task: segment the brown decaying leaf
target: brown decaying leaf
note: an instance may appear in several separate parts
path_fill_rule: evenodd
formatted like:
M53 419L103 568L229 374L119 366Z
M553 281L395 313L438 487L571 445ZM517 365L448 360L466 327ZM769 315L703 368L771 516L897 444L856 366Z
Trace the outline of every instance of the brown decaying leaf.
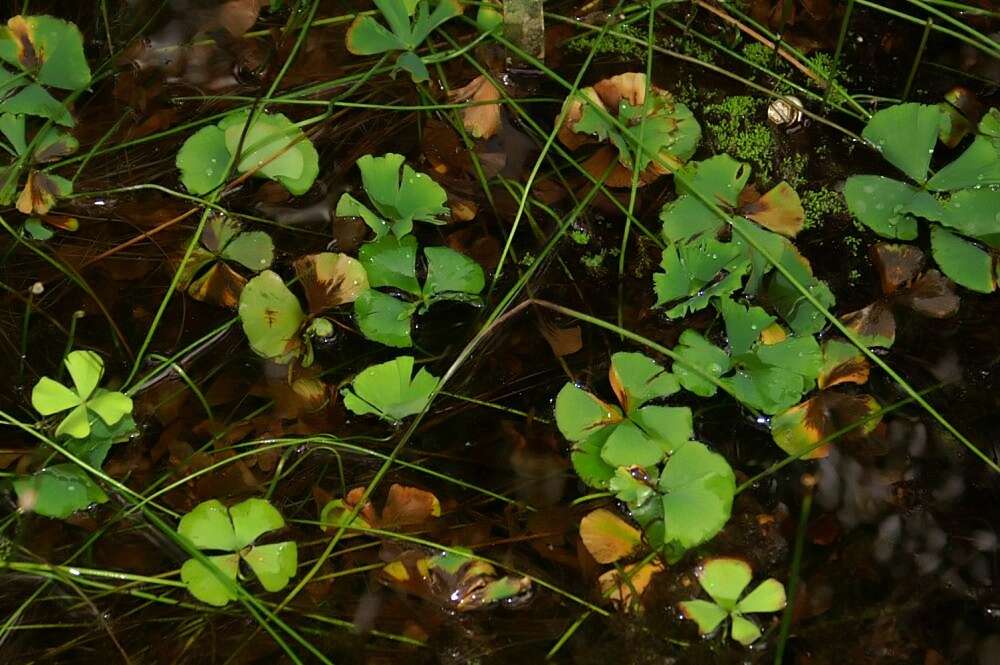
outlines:
M197 300L208 303L229 308L235 308L238 304L240 295L247 280L222 261L216 261L206 273L193 282L189 288L190 295Z
M911 286L900 298L899 302L919 313L929 317L941 319L953 316L957 313L961 300L955 292L954 284L935 269L931 269L918 277Z
M852 395L834 391L823 391L793 409L805 408L804 425L815 433L816 442L864 419L880 407L877 401L869 395ZM844 438L857 439L870 433L878 424L878 419L873 418L847 434ZM811 458L826 456L827 445L807 457Z
M884 301L880 300L859 310L843 315L840 320L856 334L869 337L877 337L885 339L891 344L895 339L896 325L894 316L889 306Z
M805 214L798 195L787 182L783 181L766 193L742 208L741 213L769 230L788 237L795 237L803 226Z
M618 570L610 570L601 575L598 580L600 590L618 609L633 610L641 610L641 606L633 599L633 589L641 597L654 575L663 571L664 567L658 560L645 564L640 569L639 564L626 565L623 570L624 575L620 574Z
M42 172L32 170L29 174L24 187L16 202L16 206L19 212L26 214L45 215L54 205L58 191L56 184Z
M578 325L565 328L561 328L542 315L539 323L541 332L555 355L561 357L573 354L582 349L582 330Z
M355 301L360 294L368 288L367 276L357 260L344 254L325 252L303 256L296 260L293 265L305 292L310 313L317 314L339 305Z
M218 7L216 17L217 23L234 37L242 37L256 22L262 5L265 4L266 0L229 0Z
M496 102L500 97L500 92L486 76L481 75L476 77L467 85L452 91L449 95L449 101L453 103L471 101L477 104L464 108L462 112L464 128L474 137L480 139L488 139L495 135L500 128L501 120L501 109L499 104L489 102Z
M878 243L871 249L871 256L882 286L883 292L887 295L892 295L900 288L910 283L919 273L923 267L925 258L923 252L915 246L884 243Z
M28 71L36 71L44 62L44 54L37 53L31 38L29 26L23 16L18 15L8 19L7 26L14 38L18 61Z
M826 373L821 374L817 379L817 386L821 389L828 388L839 384L850 383L863 384L868 381L870 370L870 365L866 358L862 356L837 365Z
M421 524L432 518L441 516L441 506L435 494L413 487L394 484L390 487L382 513L382 526L405 526Z
M612 563L629 556L635 551L641 542L641 534L637 529L611 511L604 509L597 509L583 517L580 524L580 536L586 548L598 563Z

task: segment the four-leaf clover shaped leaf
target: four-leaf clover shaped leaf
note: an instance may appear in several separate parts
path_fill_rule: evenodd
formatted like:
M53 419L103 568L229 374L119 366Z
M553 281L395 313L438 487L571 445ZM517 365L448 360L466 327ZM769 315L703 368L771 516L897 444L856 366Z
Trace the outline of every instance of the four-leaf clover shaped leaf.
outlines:
M212 570L200 561L192 558L186 561L181 568L181 579L195 598L212 605L222 606L236 599L234 585L226 584L218 578L219 574L235 582L242 559L247 564L267 591L277 591L285 587L297 569L297 547L294 540L255 546L255 541L264 534L285 527L285 522L280 513L265 499L251 498L228 508L216 499L202 502L181 519L177 532L199 550L222 553L207 556L208 560L217 570Z
M47 416L71 409L70 413L62 420L55 432L56 436L66 435L79 439L87 437L91 430L91 411L109 426L118 423L120 419L132 411L132 399L123 393L96 388L104 373L104 362L95 352L82 350L69 353L64 362L73 382L74 390L48 377L42 377L33 388L31 397L32 405L42 415Z
M474 301L485 285L485 278L482 268L472 259L448 247L428 247L423 250L427 270L423 285L417 279L416 261L418 242L413 236L397 237L393 235L386 235L362 246L359 251L359 260L367 273L370 289L360 294L354 305L354 311L359 329L366 338L394 347L412 347L411 329L413 316L440 301L449 300L464 302ZM403 297L396 297L376 288L391 288Z
M681 602L679 606L684 615L697 623L699 631L702 635L710 634L727 618L731 619L731 637L746 647L761 637L761 629L744 615L753 613L776 612L786 607L786 596L784 586L774 578L767 579L748 594L742 595L752 579L752 571L748 563L740 559L720 557L705 561L698 571L697 576L700 584L714 602L698 599Z
M274 248L270 236L261 231L243 231L240 223L226 216L214 215L207 223L200 239L202 247L195 248L185 266L178 287L184 289L196 300L230 308L236 307L247 280L232 268L231 263L239 264L252 271L258 272L270 267L273 260Z

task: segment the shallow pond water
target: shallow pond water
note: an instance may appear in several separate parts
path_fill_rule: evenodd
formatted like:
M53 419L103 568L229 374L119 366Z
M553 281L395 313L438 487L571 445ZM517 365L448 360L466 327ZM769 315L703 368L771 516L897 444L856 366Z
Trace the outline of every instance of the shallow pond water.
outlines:
M559 79L584 86L620 73L645 71L647 18L642 3L548 2L546 70L511 60L498 40L477 38L474 7L430 38L431 81L414 84L407 72L370 72L381 56L354 56L344 48L347 25L369 2L135 0L76 3L38 1L23 13L56 15L79 25L95 80L73 104L79 152L54 163L76 192L50 211L56 218L76 217L80 228L42 241L23 235L24 213L3 209L0 410L1 514L0 661L12 663L507 663L512 662L619 663L972 664L1000 663L1000 482L997 474L875 366L864 390L890 411L863 437L834 441L826 458L776 465L789 456L771 439L770 420L721 393L708 399L680 391L669 401L694 413L694 437L726 458L740 486L727 525L713 539L662 565L629 611L602 598L597 578L614 567L598 563L579 537L581 518L602 506L627 516L624 504L580 481L554 417L555 397L569 380L607 398L612 353L640 350L665 363L667 358L613 328L672 349L687 328L720 339L722 318L710 308L668 321L650 285L661 261L660 209L678 196L672 178L596 193L560 141L548 140L567 93ZM274 241L273 271L291 281L297 257L327 250L355 256L372 234L360 219L335 214L343 193L364 196L358 158L396 152L448 192L449 224L416 224L420 246L444 245L473 258L486 274L481 300L441 302L415 316L412 349L395 349L364 339L348 306L330 313L334 333L314 342L315 363L294 369L264 360L250 348L235 309L201 302L170 286L206 203L181 184L174 158L186 138L221 114L263 98L279 83L265 108L301 122L318 155L319 175L305 194L293 196L274 180L247 178L220 196L217 205ZM725 151L750 164L758 193L787 180L801 196L807 222L793 243L835 295L838 316L888 298L871 256L880 238L852 217L842 195L845 178L859 174L893 175L893 168L858 138L865 121L856 108L823 106L821 87L758 40L780 27L780 4L757 1L727 9L706 3L667 3L657 11L651 80L689 106L704 132L694 161ZM955 286L961 304L955 316L936 320L894 303L895 344L874 351L996 465L1000 416L1000 298ZM68 341L103 358L105 388L129 388L138 434L111 447L99 479L108 499L60 520L33 514L11 483L52 463L53 425L31 408L31 391L42 376L56 377ZM923 27L926 13L910 2L855 6L842 56L842 85L866 114L901 98L936 105L954 85L965 85L986 108L998 103L997 66L989 51ZM177 572L189 555L169 534L179 517L210 498L227 504L262 496L279 508L286 525L259 542L296 541L299 566L287 590L268 593L250 575L240 581L261 605L210 607L191 597ZM711 556L744 558L759 581L772 576L786 585L790 610L759 617L763 637L745 648L719 631L703 638L677 605L698 595L698 567ZM447 382L425 413L394 424L347 410L341 392L362 369L406 354ZM434 519L336 539L318 522L325 504L371 482L374 510L382 510L394 484L426 490L441 504ZM446 93L471 81L483 68L495 75L520 108L506 104L495 136L464 143ZM832 63L844 6L797 1L785 37L805 62ZM489 574L429 575L426 560L464 547L494 562ZM530 588L459 613L455 602L506 576L531 580ZM811 117L789 129L767 122L771 95L800 94ZM955 22L995 38L1000 16L987 1L968 14L940 2ZM404 584L385 577L384 564L404 558L425 574ZM527 300L551 302L612 325L603 328ZM625 210L634 211L622 271L618 271ZM932 268L930 234L925 225L914 241ZM308 572L312 577L287 606L274 609ZM519 194L533 180L527 214L519 213ZM595 34L605 24L614 29L595 47ZM322 394L294 389L304 378Z

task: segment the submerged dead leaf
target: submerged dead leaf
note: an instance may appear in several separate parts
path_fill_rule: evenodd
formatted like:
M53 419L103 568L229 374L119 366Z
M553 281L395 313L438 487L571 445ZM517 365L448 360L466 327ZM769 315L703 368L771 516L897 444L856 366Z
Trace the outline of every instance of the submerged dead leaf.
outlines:
M822 391L815 396L774 417L772 424L772 435L776 443L786 452L794 455L803 454L803 459L816 459L826 457L833 442L828 442L816 447L820 442L841 430L864 420L880 409L879 403L869 395L851 395L833 391ZM842 437L849 440L859 440L871 433L880 422L881 417L873 417Z
M581 327L577 325L566 328L562 328L543 316L540 320L540 330L555 355L559 357L570 355L579 351L583 347Z
M475 77L468 85L452 91L449 95L449 101L453 103L471 101L477 104L463 109L462 114L464 127L474 137L480 139L489 139L499 131L501 123L501 108L497 101L500 97L500 92L492 82L483 75Z
M441 515L441 509L440 502L434 494L414 487L393 484L389 490L385 505L382 511L381 522L383 527L406 526L421 524L431 519Z
M843 315L840 321L856 334L868 345L889 347L894 343L896 330L895 318L888 304L881 300L859 310Z
M634 564L625 566L622 573L615 569L606 572L600 576L598 582L601 593L607 596L612 604L620 610L631 611L641 611L641 606L638 602L647 588L653 576L663 571L664 567L658 560L641 566ZM633 591L639 596L634 598Z
M871 250L872 260L880 279L883 291L887 295L892 295L900 288L910 283L919 273L923 267L925 258L923 252L915 246L884 243L878 243Z
M926 272L916 279L911 286L899 299L900 303L925 316L939 319L948 318L955 315L959 311L960 299L956 293L954 283L934 268Z

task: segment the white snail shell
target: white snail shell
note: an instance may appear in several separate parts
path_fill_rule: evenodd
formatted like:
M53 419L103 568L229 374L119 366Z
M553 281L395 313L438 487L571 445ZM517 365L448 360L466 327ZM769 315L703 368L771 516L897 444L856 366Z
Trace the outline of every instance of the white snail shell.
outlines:
M777 126L795 127L801 123L804 117L803 108L803 103L797 97L789 95L781 98L775 99L768 107L767 115L770 122Z

